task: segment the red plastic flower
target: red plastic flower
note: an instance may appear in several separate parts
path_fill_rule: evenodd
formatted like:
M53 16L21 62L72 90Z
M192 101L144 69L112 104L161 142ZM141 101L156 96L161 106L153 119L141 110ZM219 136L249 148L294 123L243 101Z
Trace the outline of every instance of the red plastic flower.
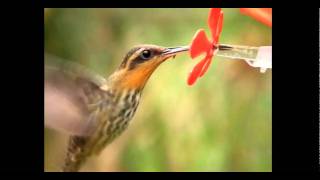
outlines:
M240 12L244 14L252 17L258 21L259 21L264 24L270 27L272 27L272 8L240 8Z
M212 58L217 51L217 46L219 39L220 34L222 30L223 20L223 11L221 11L221 8L211 8L210 11L208 19L208 25L210 29L212 38L212 41L209 40L206 35L203 29L199 29L196 33L192 41L190 48L190 55L192 59L193 59L199 56L204 53L206 54L204 58L194 67L188 78L188 85L193 85L196 81L198 78L203 76L207 70L212 60Z

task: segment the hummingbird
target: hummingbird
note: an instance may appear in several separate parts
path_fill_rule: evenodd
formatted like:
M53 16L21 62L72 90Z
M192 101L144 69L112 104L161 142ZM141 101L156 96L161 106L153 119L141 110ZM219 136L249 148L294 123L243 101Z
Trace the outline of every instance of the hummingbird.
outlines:
M68 132L70 134L67 151L62 171L65 172L77 172L86 161L90 157L98 154L127 128L137 109L144 88L149 78L160 64L182 52L189 51L189 47L185 46L177 47L164 47L153 45L138 45L129 50L116 70L107 78L88 70L77 64L72 63L50 64L45 64L45 122L46 126Z

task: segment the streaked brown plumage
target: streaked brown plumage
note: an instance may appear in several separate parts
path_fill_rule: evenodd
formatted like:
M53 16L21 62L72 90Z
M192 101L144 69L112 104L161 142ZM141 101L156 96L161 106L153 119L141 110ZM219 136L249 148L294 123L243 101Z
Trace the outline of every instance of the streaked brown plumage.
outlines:
M57 119L54 121L48 120L48 126L73 133L69 140L69 144L64 166L62 171L67 172L78 171L89 156L99 153L106 145L110 143L126 129L130 121L134 115L138 106L142 91L147 81L156 68L167 59L174 56L180 52L187 51L188 47L167 48L151 45L140 45L130 50L125 57L119 67L107 80L93 73L83 71L81 68L74 68L77 66L52 66L48 65L46 69L45 92L45 109L46 119ZM65 114L57 116L59 109L69 109ZM61 103L55 108L49 108L57 101Z

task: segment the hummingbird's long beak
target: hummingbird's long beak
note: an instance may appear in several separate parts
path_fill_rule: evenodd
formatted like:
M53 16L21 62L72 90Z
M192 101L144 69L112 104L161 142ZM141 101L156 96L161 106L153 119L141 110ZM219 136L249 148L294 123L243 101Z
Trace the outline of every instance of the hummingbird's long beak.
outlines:
M189 51L189 46L183 46L179 47L175 47L165 48L163 52L162 51L162 56L168 57L166 58L172 57L178 54L179 53L186 52L184 51Z

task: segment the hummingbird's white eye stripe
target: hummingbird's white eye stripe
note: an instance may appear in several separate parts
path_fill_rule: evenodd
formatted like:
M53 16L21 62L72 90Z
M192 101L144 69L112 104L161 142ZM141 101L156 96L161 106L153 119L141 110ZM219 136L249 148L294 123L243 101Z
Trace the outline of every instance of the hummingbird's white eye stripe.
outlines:
M127 65L128 63L129 65L132 58L132 56L136 56L134 54L140 49L142 48L140 47L136 47L132 49L126 54L126 55L120 66L120 68L125 68Z

